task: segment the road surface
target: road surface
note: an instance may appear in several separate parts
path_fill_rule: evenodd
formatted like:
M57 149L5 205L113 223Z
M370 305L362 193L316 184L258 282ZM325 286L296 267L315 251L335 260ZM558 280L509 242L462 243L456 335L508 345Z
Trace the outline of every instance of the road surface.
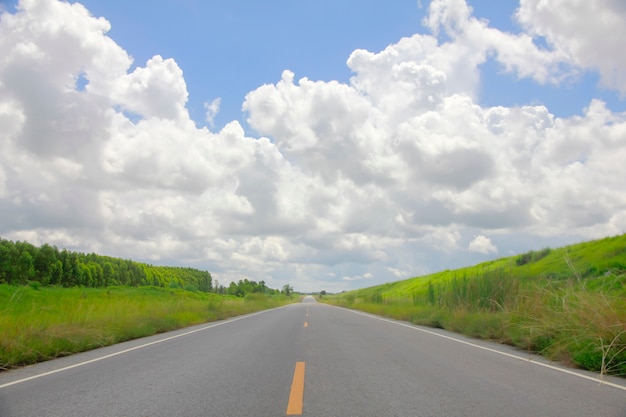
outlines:
M132 341L0 374L0 417L111 416L252 416L256 417L293 415L314 416L420 416L481 416L565 416L626 416L626 380L606 377L601 384L597 375L567 369L508 347L470 339L437 329L424 328L308 301L303 303Z

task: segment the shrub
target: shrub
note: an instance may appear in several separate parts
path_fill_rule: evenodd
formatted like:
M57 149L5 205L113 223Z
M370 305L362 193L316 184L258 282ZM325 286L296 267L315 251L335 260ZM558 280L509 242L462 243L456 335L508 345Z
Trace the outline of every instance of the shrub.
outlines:
M519 256L516 260L516 265L519 266L538 261L546 256L550 253L550 248L544 248L543 250L537 251L530 251L526 253Z

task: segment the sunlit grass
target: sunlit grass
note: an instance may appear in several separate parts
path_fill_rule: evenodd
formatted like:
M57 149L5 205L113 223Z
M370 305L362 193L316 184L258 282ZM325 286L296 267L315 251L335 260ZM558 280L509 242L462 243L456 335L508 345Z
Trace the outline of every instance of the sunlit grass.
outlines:
M269 296L259 293L245 299L215 294L151 287L130 288L118 287L100 289L86 288L37 288L0 285L0 369L28 364L183 327L249 313L290 303L290 299L281 295Z
M615 375L626 376L626 235L614 237L541 252L541 256L530 256L531 261L525 263L515 262L520 257L511 257L453 271L446 271L412 279L324 297L322 301L419 324L443 328L475 337L506 343L587 369Z

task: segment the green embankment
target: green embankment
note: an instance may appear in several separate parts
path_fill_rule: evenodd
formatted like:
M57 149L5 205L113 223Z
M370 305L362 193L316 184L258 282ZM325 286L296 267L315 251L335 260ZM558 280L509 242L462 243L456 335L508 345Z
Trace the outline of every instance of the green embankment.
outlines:
M295 301L282 294L249 293L243 297L170 288L148 287L70 288L46 287L33 283L29 286L18 286L0 283L0 370L28 364L183 327L249 313L290 303Z
M545 249L464 268L324 297L323 301L415 323L444 328L472 336L510 344L583 368L608 374L626 376L626 234L555 249Z

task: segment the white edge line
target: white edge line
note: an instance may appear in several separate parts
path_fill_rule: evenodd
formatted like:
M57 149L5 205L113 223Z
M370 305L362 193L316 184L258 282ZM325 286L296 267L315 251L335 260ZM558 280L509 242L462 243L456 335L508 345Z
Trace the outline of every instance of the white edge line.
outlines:
M96 362L123 354L167 341L185 336L219 326L223 325L254 316L279 308L283 308L287 306L283 306L273 309L265 310L217 322L204 327L151 342L136 346L120 351L68 366L17 380L0 385L0 389L43 377L75 368Z
M626 386L621 385L604 380L600 378L597 378L586 375L570 370L562 368L542 362L536 361L529 357L525 357L512 354L476 344L449 336L418 327L416 325L412 325L388 319L359 311L341 307L333 306L334 307L349 311L356 314L401 326L417 331L429 334L435 336L480 349L505 356L522 361L527 362L564 373L578 377L626 391Z

